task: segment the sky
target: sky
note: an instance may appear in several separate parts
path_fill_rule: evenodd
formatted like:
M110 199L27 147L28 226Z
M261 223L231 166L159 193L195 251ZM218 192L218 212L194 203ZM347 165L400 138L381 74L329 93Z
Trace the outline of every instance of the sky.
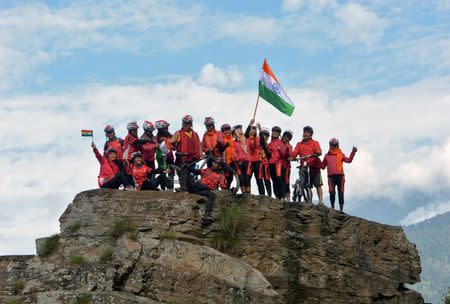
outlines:
M178 129L183 114L193 114L195 128L202 134L204 116L214 116L218 124L246 124L252 116L257 94L257 83L264 58L268 61L279 81L296 106L293 116L287 117L262 100L256 118L264 126L278 125L294 131L293 145L300 140L302 126L311 125L325 152L330 138L337 137L344 152L349 154L353 145L359 150L353 163L346 166L346 211L350 214L392 225L413 224L450 210L450 2L445 0L411 1L364 0L202 1L197 2L154 0L126 1L4 1L0 2L0 166L3 172L0 185L0 255L34 253L34 239L59 232L58 219L77 192L97 187L98 163L92 152L89 139L80 137L80 129L93 129L95 142L101 147L104 141L103 126L113 123L119 136L125 137L126 122L164 119L171 121L171 131Z

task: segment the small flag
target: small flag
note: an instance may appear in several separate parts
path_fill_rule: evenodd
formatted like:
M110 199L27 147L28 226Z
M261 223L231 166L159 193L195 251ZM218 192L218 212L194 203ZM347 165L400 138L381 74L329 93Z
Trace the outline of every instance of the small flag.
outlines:
M279 82L271 70L265 58L261 74L259 81L259 96L271 104L280 111L286 115L291 116L294 110L295 106L292 100L288 97L286 93L281 86Z
M93 137L93 130L81 130L81 136L84 137Z

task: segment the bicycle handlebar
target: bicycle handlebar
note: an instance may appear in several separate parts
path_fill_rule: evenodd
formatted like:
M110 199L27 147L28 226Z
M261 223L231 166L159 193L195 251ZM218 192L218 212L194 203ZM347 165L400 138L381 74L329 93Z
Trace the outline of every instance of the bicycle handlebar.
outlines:
M301 161L306 160L306 159L314 157L314 154L310 154L312 155L308 155L298 158L291 160L296 162Z

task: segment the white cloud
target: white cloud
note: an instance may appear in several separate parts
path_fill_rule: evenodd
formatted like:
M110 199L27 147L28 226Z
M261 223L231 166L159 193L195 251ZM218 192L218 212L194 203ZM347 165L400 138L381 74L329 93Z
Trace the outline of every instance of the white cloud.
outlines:
M202 67L198 77L198 84L203 85L221 88L234 88L240 86L243 82L244 78L241 72L237 68L233 66L223 69L212 64L213 63L209 63Z
M410 225L418 223L424 221L433 217L440 214L450 211L450 201L447 202L435 203L420 207L416 209L411 212L401 221L401 225Z
M260 42L269 43L276 39L278 39L282 29L279 27L277 19L268 17L246 16L240 16L235 18L229 18L232 20L224 20L223 24L219 28L219 36L249 42Z
M289 12L298 10L303 3L303 0L284 0L282 4L282 9Z
M348 4L336 10L335 15L341 21L341 26L337 27L335 34L336 39L341 42L346 43L360 42L369 47L373 46L378 41L382 38L386 22L379 17L373 12L366 8L358 4Z

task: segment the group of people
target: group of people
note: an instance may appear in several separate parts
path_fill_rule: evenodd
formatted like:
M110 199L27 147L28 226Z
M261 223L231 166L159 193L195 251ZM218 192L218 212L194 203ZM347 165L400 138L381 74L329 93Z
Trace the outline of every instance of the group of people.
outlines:
M291 162L298 157L309 166L310 186L316 188L319 204L323 204L322 179L321 170L327 168L331 207L335 208L336 186L340 209L343 212L345 177L343 167L343 162L351 163L357 150L355 146L348 158L339 148L339 142L335 137L329 141L329 151L321 161L322 151L319 142L313 139L314 130L309 125L303 128L303 138L293 147L290 142L293 138L293 132L289 130L282 131L279 126L274 126L271 130L261 127L253 118L245 129L240 125L223 124L218 131L213 117L206 117L204 123L206 130L201 139L197 132L193 130L193 119L191 115L184 115L181 128L173 134L169 131L170 124L164 120L159 120L154 123L144 120L142 136L138 136L139 125L134 121L127 124L128 133L125 139L117 138L113 125L107 125L104 130L107 139L101 154L93 141L93 150L100 164L98 183L101 188L132 190L174 190L173 175L178 174L180 186L176 191L185 191L198 194L208 198L203 219L210 222L214 196L213 191L219 189L229 189L235 193L239 190L243 193L251 193L251 181L254 177L260 195L274 196L283 201L290 201L290 174ZM207 168L199 168L194 165L207 155ZM239 179L240 189L231 187L235 174Z

